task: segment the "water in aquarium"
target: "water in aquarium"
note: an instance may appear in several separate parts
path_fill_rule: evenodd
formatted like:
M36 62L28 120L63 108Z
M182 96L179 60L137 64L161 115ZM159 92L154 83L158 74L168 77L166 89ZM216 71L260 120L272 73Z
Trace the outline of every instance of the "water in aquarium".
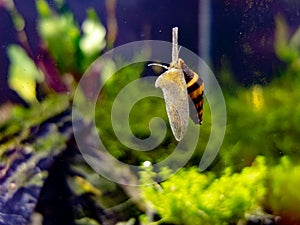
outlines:
M300 2L293 0L192 0L188 1L170 0L85 1L67 0L0 0L0 225L238 225L300 225L300 193L299 189L300 155Z

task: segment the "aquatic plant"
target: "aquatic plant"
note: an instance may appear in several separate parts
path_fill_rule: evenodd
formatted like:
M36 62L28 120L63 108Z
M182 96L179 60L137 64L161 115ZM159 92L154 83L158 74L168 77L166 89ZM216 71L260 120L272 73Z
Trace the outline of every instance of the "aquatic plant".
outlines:
M161 219L153 224L161 224L165 223L178 224L235 224L241 221L245 221L245 214L254 212L260 209L261 204L266 194L266 189L265 184L267 173L267 169L264 158L258 157L251 167L246 167L239 173L232 173L228 167L223 174L219 177L212 173L201 173L194 167L183 169L169 179L161 183L148 186L142 186L141 188L144 200L147 204L150 211L158 213ZM149 182L152 178L152 184L155 180L155 176L149 176L149 171L146 171L141 174L141 180ZM143 218L150 223L153 218Z
M11 13L14 24L18 34L20 45L14 45L8 46L8 55L11 62L8 75L10 87L29 103L36 102L36 96L44 96L52 92L72 92L76 84L74 81L79 80L89 65L96 59L106 46L106 41L105 37L106 31L93 9L88 10L86 17L80 26L71 13L65 5L64 1L55 4L57 12L44 0L36 0L36 6L38 17L37 22L39 38L39 42L36 50L31 47L28 42L26 33L24 29L26 22L15 6L13 1L6 5L6 9ZM26 82L26 86L22 85Z
M284 156L286 157L282 157L279 164L271 168L270 169L269 173L268 190L266 207L270 210L275 214L280 215L281 219L281 224L299 224L300 218L299 214L300 206L300 202L299 187L300 183L299 179L300 167L298 164L293 163L290 157Z
M299 160L300 110L298 102L300 98L299 59L299 29L290 39L287 34L289 30L281 17L277 18L277 34L275 42L275 49L278 57L286 63L286 68L268 84L248 87L238 87L235 82L225 94L228 113L228 123L226 136L219 156L209 172L201 173L193 166L198 164L210 132L210 110L208 104L204 105L204 120L197 148L192 158L185 168L169 179L159 184L155 183L156 173L148 167L141 175L141 183L153 182L154 186L141 186L146 210L134 201L126 188L106 180L89 167L81 156L72 138L70 103L74 86L90 63L94 60L105 47L105 31L94 11L88 11L86 19L81 26L76 21L71 12L58 5L58 11L52 10L45 0L37 0L38 20L38 29L41 39L38 56L34 56L24 41L20 46L13 45L8 48L8 54L11 62L9 78L10 86L30 104L29 108L8 105L1 108L0 135L0 184L0 220L11 221L12 224L27 224L35 213L43 214L45 221L51 221L58 215L62 215L60 211L63 207L67 222L79 224L99 224L107 222L116 223L127 219L126 225L135 223L154 224L166 223L179 224L244 224L254 219L276 222L274 216L266 215L264 211L280 216L283 224L299 223L300 219L298 215L300 202L298 188ZM136 165L148 160L154 163L163 160L172 152L177 143L169 131L160 146L150 152L133 151L117 141L110 120L110 112L114 99L120 90L131 81L140 77L145 65L141 63L132 65L117 71L106 84L101 93L96 108L96 125L103 142L114 157L124 162ZM151 97L137 103L132 109L129 120L133 133L140 138L147 138L150 134L148 126L151 119L156 116L167 119L162 100ZM12 8L16 28L23 36L25 21ZM171 173L167 167L156 176L166 177ZM61 195L49 197L49 193L56 193L57 189ZM26 82L28 90L21 86ZM38 95L41 87L43 96ZM60 96L58 92L68 93Z

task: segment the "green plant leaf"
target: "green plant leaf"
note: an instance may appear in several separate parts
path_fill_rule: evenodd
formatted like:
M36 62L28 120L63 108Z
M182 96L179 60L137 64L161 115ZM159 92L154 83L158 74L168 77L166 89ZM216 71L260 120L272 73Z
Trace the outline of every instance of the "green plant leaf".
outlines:
M43 74L37 68L34 63L20 46L16 45L10 45L7 50L8 56L11 63L9 67L9 76L8 81L10 88L16 91L23 99L29 103L37 102L36 95L36 82L40 82L43 81Z

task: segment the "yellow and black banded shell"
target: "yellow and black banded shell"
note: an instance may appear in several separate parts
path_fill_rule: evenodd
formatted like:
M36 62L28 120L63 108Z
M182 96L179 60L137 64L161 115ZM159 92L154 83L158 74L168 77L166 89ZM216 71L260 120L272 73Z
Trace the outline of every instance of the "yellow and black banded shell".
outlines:
M187 86L188 95L189 95L193 102L197 111L197 116L199 125L200 124L202 124L203 107L204 101L204 83L200 76L189 68L182 59L179 59L179 61L178 66L182 69ZM193 114L191 117L193 118Z
M178 59L178 61L170 63L170 68L163 65L154 63L148 65L153 65L160 66L168 70L158 77L154 85L162 89L166 105L167 113L172 131L176 140L180 141L183 137L188 126L188 122L189 114L193 121L198 124L202 124L203 105L204 101L203 95L204 91L204 84L203 80L199 77L197 73L188 68L182 59ZM189 104L188 96L192 99L193 103ZM195 112L195 110L189 110L196 108L197 113L196 111L195 115L190 112Z

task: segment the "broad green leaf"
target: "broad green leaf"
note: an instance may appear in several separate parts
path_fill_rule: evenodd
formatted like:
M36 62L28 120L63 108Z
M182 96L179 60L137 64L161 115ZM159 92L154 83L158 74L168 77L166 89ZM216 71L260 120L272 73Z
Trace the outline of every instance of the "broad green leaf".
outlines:
M28 103L32 103L37 101L36 96L36 82L41 82L43 79L43 75L38 69L33 62L26 53L20 46L16 45L10 45L7 50L8 56L11 63L9 67L9 74L8 81L10 88L14 90Z
M83 35L80 41L80 47L83 53L87 55L93 55L99 53L106 45L105 37L106 33L105 29L96 16L94 12L90 10L88 13L88 16L83 23L81 27L83 32Z

